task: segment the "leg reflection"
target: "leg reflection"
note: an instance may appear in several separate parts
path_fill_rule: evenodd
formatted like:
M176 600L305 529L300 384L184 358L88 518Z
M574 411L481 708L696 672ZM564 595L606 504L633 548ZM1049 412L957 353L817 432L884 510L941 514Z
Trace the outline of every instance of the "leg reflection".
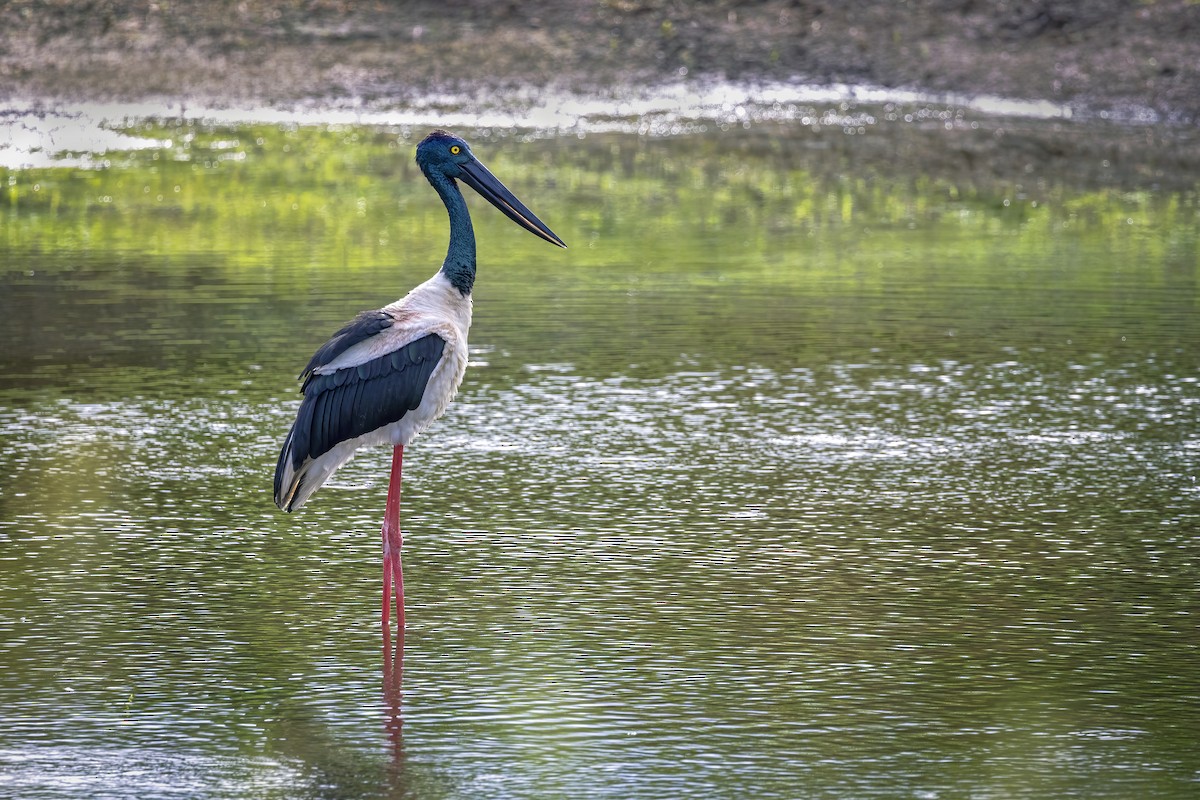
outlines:
M391 746L392 754L392 769L398 772L403 768L402 715L402 684L404 641L404 627L402 623L394 642L389 626L384 625L382 683L385 717L385 730Z

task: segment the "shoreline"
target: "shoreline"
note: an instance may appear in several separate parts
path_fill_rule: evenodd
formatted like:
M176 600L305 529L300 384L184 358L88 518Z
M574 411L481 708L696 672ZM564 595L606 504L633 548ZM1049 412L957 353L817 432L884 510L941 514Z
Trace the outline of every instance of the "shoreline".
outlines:
M1075 114L1069 107L991 97L979 98L946 97L872 87L704 82L645 88L615 104L591 95L550 94L534 89L479 97L438 95L411 98L409 102L361 102L207 106L164 98L125 102L0 101L0 170L57 167L104 168L117 153L181 146L173 130L200 127L229 128L258 125L330 128L367 126L390 131L406 140L435 127L469 128L486 137L587 139L595 135L619 134L653 138L714 134L738 129L742 147L773 148L786 136L810 154L826 154L810 164L820 172L852 158L859 168L889 173L911 169L954 185L994 186L1003 191L1036 192L1062 181L1098 188L1194 190L1200 177L1200 129Z
M663 0L542 0L500 5L474 0L448 4L299 0L284 6L259 0L173 0L98 0L82 3L15 0L0 11L0 100L11 104L30 98L48 108L83 103L171 102L210 107L318 105L376 107L437 95L481 99L537 93L619 98L624 88L702 87L713 82L821 87L858 86L905 94L963 99L991 97L1068 109L1070 116L1186 127L1200 121L1200 4L1177 0L1146 3L1100 0L1083 9L1055 0L999 0L982 8L966 0L916 0L902 7L866 0L826 3L815 0L716 1L701 5Z

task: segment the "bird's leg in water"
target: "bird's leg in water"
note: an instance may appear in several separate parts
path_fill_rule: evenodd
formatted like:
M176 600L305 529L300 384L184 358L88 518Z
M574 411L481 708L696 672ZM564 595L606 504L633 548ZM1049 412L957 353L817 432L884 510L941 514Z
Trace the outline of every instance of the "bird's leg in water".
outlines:
M391 588L395 586L398 628L402 636L405 624L403 579L401 558L402 540L399 511L403 452L403 445L395 445L393 453L392 466L382 531L383 549L383 585L382 624L385 632L389 629L391 598Z

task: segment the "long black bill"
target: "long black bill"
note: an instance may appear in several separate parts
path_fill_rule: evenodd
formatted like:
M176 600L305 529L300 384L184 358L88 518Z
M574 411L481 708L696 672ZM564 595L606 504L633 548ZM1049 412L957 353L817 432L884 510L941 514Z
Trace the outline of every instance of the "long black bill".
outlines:
M543 223L477 159L461 165L460 179L489 201L511 219L525 229L558 246L566 248L566 244Z

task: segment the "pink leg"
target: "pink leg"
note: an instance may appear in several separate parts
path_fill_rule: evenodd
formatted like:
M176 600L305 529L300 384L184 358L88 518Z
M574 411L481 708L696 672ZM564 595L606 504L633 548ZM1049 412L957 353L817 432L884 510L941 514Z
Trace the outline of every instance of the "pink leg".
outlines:
M396 593L397 619L399 631L402 636L405 622L404 605L404 596L401 555L402 541L399 512L403 449L403 445L395 445L393 453L392 466L382 531L383 549L383 584L382 623L385 633L388 632L390 620L391 590L394 583Z

